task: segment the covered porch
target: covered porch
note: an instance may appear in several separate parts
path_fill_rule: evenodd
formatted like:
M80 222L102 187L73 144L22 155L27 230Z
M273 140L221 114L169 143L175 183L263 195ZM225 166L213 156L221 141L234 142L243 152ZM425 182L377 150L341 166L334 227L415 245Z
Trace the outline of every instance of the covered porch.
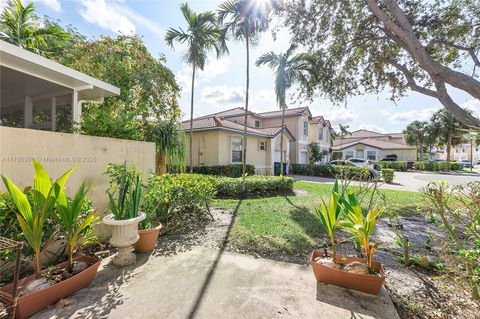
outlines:
M86 102L103 103L105 97L114 96L120 94L120 89L112 85L94 78L11 44L0 40L0 126L16 127L63 132L73 132L79 125L81 120L82 104Z

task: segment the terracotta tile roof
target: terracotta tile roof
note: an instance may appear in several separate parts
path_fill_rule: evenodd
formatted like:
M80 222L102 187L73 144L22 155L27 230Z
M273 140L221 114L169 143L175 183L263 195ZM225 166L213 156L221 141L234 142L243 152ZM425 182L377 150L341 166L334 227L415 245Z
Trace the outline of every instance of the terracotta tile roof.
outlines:
M300 107L298 108L287 109L285 110L285 114L286 116L295 115L299 115L303 113L307 110L308 110L308 107ZM258 113L257 114L265 118L275 117L282 116L282 110L276 110L278 111L273 111Z
M243 125L215 116L197 118L193 120L193 129L196 130L222 128L229 129L243 133L244 129ZM247 125L247 132L255 135L262 136L270 138L274 137L281 132L281 126L258 128L254 128ZM188 120L182 122L183 130L190 130L190 121ZM286 132L291 136L292 140L295 140L291 133L287 127Z
M384 136L389 134L378 133L380 132L375 132L363 129L359 129L361 130L354 131L350 136L347 137L352 138L367 138L371 137Z
M375 139L367 138L363 139L357 140L341 144L332 147L333 150L341 150L352 146L357 144L361 144L369 146L380 149L417 149L413 146L408 145L389 142Z

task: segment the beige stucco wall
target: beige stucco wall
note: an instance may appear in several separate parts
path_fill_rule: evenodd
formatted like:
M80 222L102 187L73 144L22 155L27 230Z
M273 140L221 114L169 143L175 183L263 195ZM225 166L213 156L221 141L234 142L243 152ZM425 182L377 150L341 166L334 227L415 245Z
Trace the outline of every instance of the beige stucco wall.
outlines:
M416 161L417 153L416 149L406 149L400 150L380 150L379 154L380 154L379 160L380 159L381 159L387 156L387 155L396 154L397 156L397 160L402 161Z
M210 130L212 131L194 132L193 139L193 165L196 166L226 165L233 164L231 160L231 139L235 137L242 138L243 134L234 132L218 130ZM247 138L247 164L253 164L256 168L256 174L273 174L273 166L272 162L274 158L271 146L273 142L271 138L258 137L249 135ZM290 137L284 133L284 151L288 152ZM276 145L275 149L280 151L280 135L273 139ZM267 150L259 150L259 141L266 142ZM186 159L188 164L188 138L186 149L187 155Z
M108 205L108 199L105 192L108 185L108 180L106 176L102 175L108 163L122 163L126 161L128 165L133 164L147 175L155 171L155 147L154 143L72 134L18 128L0 127L0 173L6 175L18 186L22 188L33 184L34 169L31 161L36 158L47 171L51 178L55 179L59 177L72 166L77 165L76 169L70 177L66 185L67 192L72 196L81 182L85 177L89 182L96 180L95 185L89 194L99 215L103 215ZM0 183L0 190L5 191L4 183Z

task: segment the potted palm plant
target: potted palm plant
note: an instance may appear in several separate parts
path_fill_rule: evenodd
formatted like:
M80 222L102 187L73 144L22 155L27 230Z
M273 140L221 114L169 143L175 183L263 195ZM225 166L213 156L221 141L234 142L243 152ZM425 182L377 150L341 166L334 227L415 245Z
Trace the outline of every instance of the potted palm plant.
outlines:
M338 187L336 182L328 207L322 199L321 209L316 211L320 217L320 221L331 239L333 255L329 259L322 250L314 250L311 257L310 263L317 281L353 289L372 294L378 294L384 281L385 277L381 263L373 260L373 254L378 247L378 244L370 242L370 237L383 210L376 208L369 209L366 213L362 208L353 191L346 190L347 196L338 193ZM335 243L334 232L337 227L340 227L352 235L355 242L361 246L365 253L366 259L341 255L336 253L334 243Z
M69 176L76 167L69 170L52 184L49 175L38 162L33 162L35 168L33 205L31 205L24 193L12 182L6 176L2 175L3 180L18 211L17 216L21 229L27 242L35 252L35 274L22 279L23 285L20 289L21 293L17 300L15 312L17 318L25 318L30 316L60 299L64 298L87 285L93 280L100 264L100 260L84 256L73 258L73 254L78 246L87 240L92 230L91 225L95 218L91 211L86 218L81 218L82 208L87 193L90 188L85 189L85 181L80 187L72 201L68 199L63 188ZM60 230L66 238L68 249L68 261L60 264L46 271L42 271L41 256L41 249L43 241L43 229L46 219L53 216L58 223ZM10 293L13 285L7 285L1 289L5 292ZM83 266L76 268L74 263Z
M155 248L159 235L160 231L162 227L161 223L156 220L155 215L155 211L151 210L147 210L145 213L146 218L139 223L139 232L138 230L139 237L138 241L134 244L135 252L142 253L148 253L152 252Z
M140 204L142 193L142 180L140 174L134 170L128 171L125 164L117 166L118 171L113 174L109 174L113 177L110 188L107 192L109 197L109 206L112 213L103 217L103 223L110 226L112 230L112 235L109 242L114 246L118 248L118 252L113 261L114 265L121 267L133 264L136 260L136 255L132 252L133 246L139 238L138 229L138 224L146 217L144 213L140 212Z

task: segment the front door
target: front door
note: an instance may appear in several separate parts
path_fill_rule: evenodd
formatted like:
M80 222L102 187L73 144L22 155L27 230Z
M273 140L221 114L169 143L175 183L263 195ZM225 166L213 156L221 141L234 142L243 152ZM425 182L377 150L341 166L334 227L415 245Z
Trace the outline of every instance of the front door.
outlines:
M356 149L356 156L354 157L364 159L364 149Z

